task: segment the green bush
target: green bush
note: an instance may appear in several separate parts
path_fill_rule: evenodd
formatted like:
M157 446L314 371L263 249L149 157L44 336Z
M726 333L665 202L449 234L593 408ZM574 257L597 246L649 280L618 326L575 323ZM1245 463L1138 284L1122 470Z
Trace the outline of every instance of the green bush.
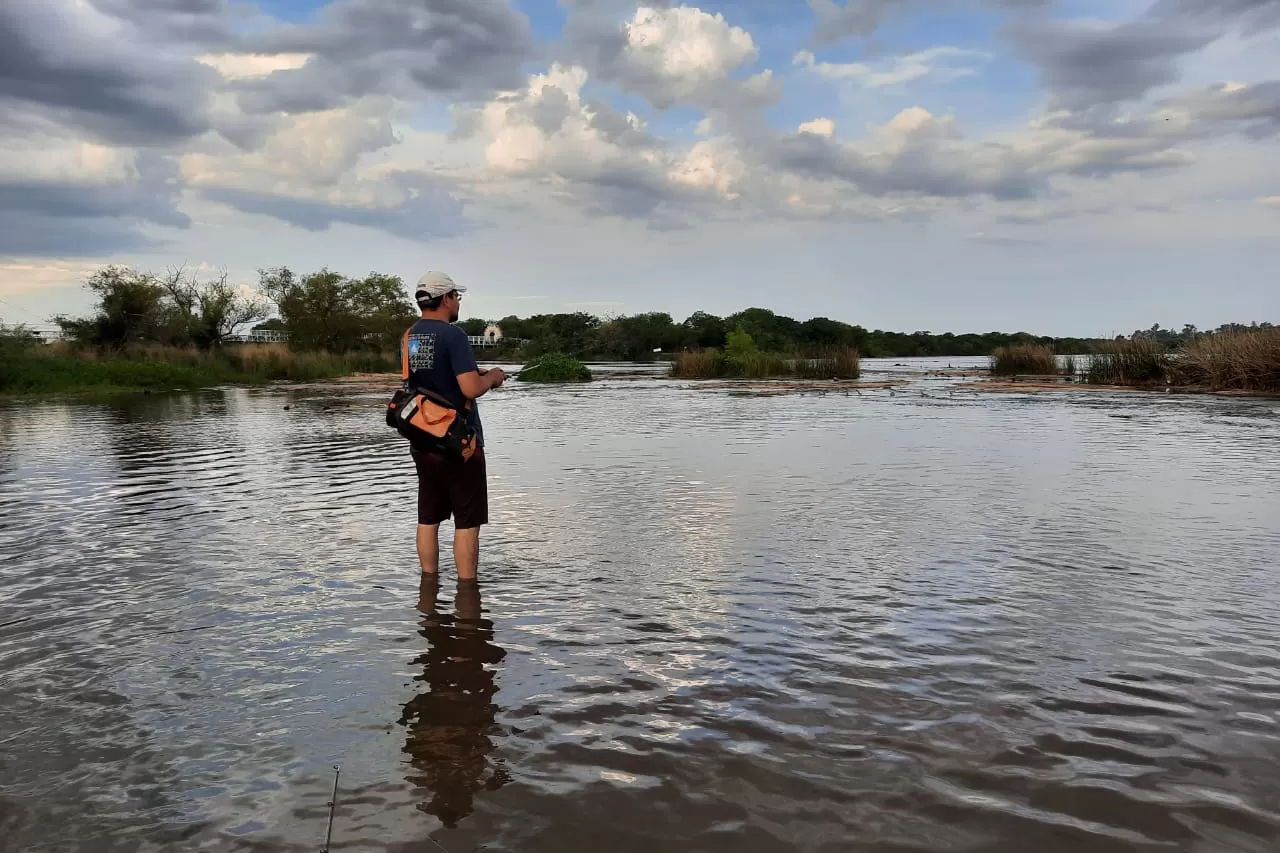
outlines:
M562 353L553 353L544 356L532 364L525 367L518 375L518 380L544 383L567 382L584 382L592 380L591 372L583 363Z
M754 339L741 325L734 330L727 334L724 357L720 364L726 375L742 378L762 378L783 377L790 373L790 361L780 354L760 351Z
M729 376L737 378L763 379L768 378L784 378L795 375L794 360L780 354L754 351L741 354L726 354L725 361Z

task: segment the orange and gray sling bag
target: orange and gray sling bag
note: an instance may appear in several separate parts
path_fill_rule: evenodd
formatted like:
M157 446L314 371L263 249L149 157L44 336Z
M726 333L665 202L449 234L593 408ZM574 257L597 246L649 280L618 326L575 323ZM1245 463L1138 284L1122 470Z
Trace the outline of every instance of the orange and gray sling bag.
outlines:
M477 436L469 421L470 401L461 409L456 408L441 396L431 391L411 387L411 373L409 365L409 345L410 329L403 335L401 353L403 387L395 392L387 405L386 422L408 440L416 451L437 453L464 461L470 460L476 451Z

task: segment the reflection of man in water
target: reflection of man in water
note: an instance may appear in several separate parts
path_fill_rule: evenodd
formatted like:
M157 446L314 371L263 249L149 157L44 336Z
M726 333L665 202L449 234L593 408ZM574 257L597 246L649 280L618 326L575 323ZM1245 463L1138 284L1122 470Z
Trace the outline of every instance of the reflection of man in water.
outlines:
M412 769L407 779L420 790L430 790L430 799L419 804L419 808L439 818L450 829L472 812L473 795L479 790L496 790L508 781L507 769L496 761L491 769L488 754L495 748L490 736L497 732L495 720L497 705L490 701L498 689L494 682L495 672L485 666L503 660L506 651L493 644L492 621L483 619L479 587L476 582L459 581L455 604L456 616L437 613L438 576L422 575L419 608L424 616L420 633L429 640L429 649L413 661L424 670L415 680L425 682L428 690L407 701L400 722L407 727L405 751Z

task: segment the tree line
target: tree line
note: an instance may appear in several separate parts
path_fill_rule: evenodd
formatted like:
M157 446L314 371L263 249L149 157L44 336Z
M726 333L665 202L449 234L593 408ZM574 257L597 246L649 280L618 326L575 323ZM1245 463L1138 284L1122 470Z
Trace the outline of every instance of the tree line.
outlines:
M394 348L400 335L418 314L400 278L374 272L360 279L325 270L299 276L285 266L260 271L256 288L232 283L225 272L201 279L196 272L180 267L159 275L113 264L96 271L84 284L96 298L92 315L79 318L60 316L53 318L65 335L83 343L106 349L122 349L142 342L214 350L248 327L280 329L288 333L291 347L301 351L325 351L340 354L365 351L382 353Z
M84 286L96 296L95 312L89 317L73 318L59 315L53 319L65 336L110 350L141 343L157 343L182 346L193 345L206 349L218 346L240 327L271 317L272 307L260 296L231 283L226 272L202 281L194 272L181 267L169 270L165 275L142 273L128 267L111 265L98 270L87 279Z
M95 272L85 285L97 297L93 315L83 318L54 318L68 336L102 347L115 349L144 341L209 349L221 347L230 336L248 327L287 331L291 349L342 353L394 351L404 330L419 314L401 277L374 272L358 279L325 269L301 275L284 266L260 270L256 288L231 283L226 273L202 279L183 267L159 275L111 265ZM873 330L821 316L802 321L757 306L723 317L699 311L678 322L667 312L650 312L606 318L583 312L468 319L459 324L471 335L480 336L491 322L500 326L507 343L495 353L529 359L555 351L590 360L644 360L661 353L724 348L734 333L747 335L759 351L817 356L836 348L855 347L863 357L987 356L1000 346L1044 345L1061 354L1095 353L1104 339L1039 336L1024 332L967 334ZM1207 333L1188 325L1178 332L1154 327L1133 332L1131 339L1151 339L1172 350L1201 335L1270 327L1267 323L1249 325L1229 324Z
M520 352L530 356L558 350L580 358L634 360L651 358L653 353L725 348L734 333L745 333L759 351L818 356L835 348L854 347L865 357L987 356L997 347L1020 343L1048 344L1065 352L1087 352L1096 342L1089 339L1044 337L1027 333L939 334L923 331L908 333L874 330L823 317L801 321L755 306L725 317L698 311L679 323L669 313L653 312L604 319L585 313L535 315L527 318L509 316L496 320L506 338L527 339ZM480 335L490 321L477 319L462 322L469 334Z

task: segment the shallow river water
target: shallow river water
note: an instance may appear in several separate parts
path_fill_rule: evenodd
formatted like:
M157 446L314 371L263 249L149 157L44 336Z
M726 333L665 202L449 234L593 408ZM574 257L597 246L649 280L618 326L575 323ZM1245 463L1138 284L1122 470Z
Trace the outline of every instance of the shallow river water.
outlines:
M484 400L493 523L484 533L479 594L457 594L448 564L439 590L421 589L412 551L414 473L401 442L381 424L381 394L231 389L186 395L0 408L0 851L320 851L325 841L335 764L341 767L331 850L562 853L844 851L1280 851L1280 402L1171 395L959 393L935 378L895 390L760 397L653 379L611 379L576 389L509 385Z

